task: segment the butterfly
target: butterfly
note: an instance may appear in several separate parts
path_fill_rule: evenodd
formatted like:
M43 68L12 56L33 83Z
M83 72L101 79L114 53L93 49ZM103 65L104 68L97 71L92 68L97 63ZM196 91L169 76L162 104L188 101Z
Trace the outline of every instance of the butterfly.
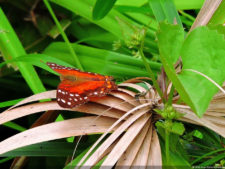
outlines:
M83 72L80 70L75 68L62 66L55 63L47 62L46 64L53 70L58 73L60 74L60 79L61 81L59 85L58 84L57 92L56 96L57 102L61 107L67 108L71 108L84 104L92 99L102 97L109 93L113 90L117 90L117 86L113 80L113 76L106 76L94 73L88 72Z

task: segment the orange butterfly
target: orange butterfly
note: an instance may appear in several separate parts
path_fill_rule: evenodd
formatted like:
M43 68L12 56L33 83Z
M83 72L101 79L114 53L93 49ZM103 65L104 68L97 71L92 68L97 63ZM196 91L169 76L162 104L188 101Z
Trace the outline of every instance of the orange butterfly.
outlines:
M114 77L110 76L104 76L99 74L88 72L83 72L78 69L63 66L53 63L47 62L47 65L52 69L60 74L61 83L58 85L56 98L58 103L61 107L68 108L72 108L85 103L89 101L92 97L100 97L104 96L113 90L117 90L117 85L112 81Z

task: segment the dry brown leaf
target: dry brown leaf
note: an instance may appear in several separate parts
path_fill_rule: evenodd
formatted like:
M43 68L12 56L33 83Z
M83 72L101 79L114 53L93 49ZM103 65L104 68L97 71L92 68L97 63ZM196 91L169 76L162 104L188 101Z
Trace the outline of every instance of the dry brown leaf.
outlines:
M97 133L101 133L106 131L116 120L111 118L104 117L100 117L96 120L96 116L92 116L90 117L86 117L78 118L56 122L44 125L27 130L21 133L15 135L1 142L0 143L0 154L13 150L17 148L29 145L46 141L75 136L90 134Z
M101 168L104 168L104 166L114 166L115 164L122 155L125 152L129 145L134 139L138 134L144 126L147 123L145 122L150 122L150 120L151 114L146 114L134 122L134 124L130 127L129 128L116 145L107 157L103 163Z
M135 89L139 92L142 93L142 92L146 92L146 89L143 87L136 84L130 83L122 83L118 86L123 87L129 87Z
M50 101L52 102L48 102L36 103L23 106L12 109L7 110L1 113L0 116L0 124L2 124L9 121L25 116L29 115L43 111L52 110L56 110L58 107L58 110L63 110L63 108L59 107L57 103L54 101Z
M159 141L157 133L155 129L153 128L152 128L153 130L152 135L152 139L151 143L150 150L147 166L157 166L157 168L161 169L162 167L162 161L161 150Z
M86 162L85 165L88 166L92 166L89 164L94 164L98 161L99 157L123 132L133 123L144 114L148 111L148 108L146 108L147 103L143 108L138 111L136 110L138 110L137 108L132 110L128 112L123 116L115 123L108 129L108 131L103 134L96 142L92 147L81 160L78 165L79 167L87 157L92 151L106 135L109 132L113 129L115 125L128 115L136 111L137 111L137 112L128 118L125 122L121 124L122 125L110 135L106 140L93 154Z
M207 25L214 13L215 12L222 1L223 0L206 0L203 6L198 14L198 15L190 30L191 31L195 28L199 26L202 26Z
M213 123L206 119L206 117L204 116L201 118L200 118L190 110L188 109L176 108L176 107L175 105L175 109L179 112L184 114L184 117L192 121L196 122L202 126L204 126L214 131L220 135L224 137L225 137L225 132L224 128L221 128L223 127L217 125L214 123Z
M18 134L5 140L0 143L1 148L3 144L7 149L3 151L0 147L0 152L5 152L19 147L37 143L44 141L67 137L77 135L84 135L87 133L104 132L104 133L80 162L78 166L82 163L94 148L109 132L114 131L87 160L84 164L84 166L93 166L107 154L109 155L103 163L103 165L114 165L118 160L117 167L124 165L134 166L138 165L140 166L148 164L148 166L162 166L160 145L156 131L152 126L152 122L160 116L151 113L153 103L159 109L163 109L163 104L159 103L160 99L159 96L149 83L144 82L149 89L149 91L135 83L135 81L142 82L141 79L134 79L127 83L120 84L118 91L114 91L109 95L73 109L65 109L60 107L55 101L30 104L23 106L20 105L43 99L55 98L55 91L47 92L29 97L12 108L0 114L0 124L20 117L47 110L64 110L84 112L91 114L99 115L102 117L86 117L87 121L78 119L73 119L49 124L34 128ZM218 93L214 98L207 112L203 118L198 118L191 110L189 106L173 104L176 110L184 114L184 117L180 120L208 127L223 136L225 135L224 130L224 114L225 112L223 102L225 100L225 96ZM145 117L152 117L150 121L146 125ZM138 93L128 90L130 88L136 89ZM103 125L104 121L103 119L108 119L107 124ZM22 140L26 143L18 142L15 140ZM40 130L44 130L44 137ZM137 98L137 94L142 94ZM98 130L95 127L100 126ZM49 135L48 133L54 133ZM144 125L145 127L141 130Z
M56 98L56 90L50 90L52 91L48 91L37 94L31 96L26 98L15 105L9 108L10 109L12 109L21 105L32 102L41 100L46 99L52 98Z
M124 83L139 83L144 81L142 80L151 80L151 78L147 77L134 77L136 78L129 79L123 82Z
M133 166L132 168L134 169L138 167L136 166L140 166L142 168L145 166L147 166L148 158L150 151L151 144L152 138L152 124L151 125L148 130L147 134L141 147L139 150L139 151L132 165ZM153 123L151 122L150 120L150 123Z
M109 94L114 95L112 96L117 97L123 100L123 103L128 103L134 106L136 106L140 105L139 101L138 103L137 100L133 98L133 97L126 93L124 92L114 91Z
M100 104L105 105L109 107L115 107L115 108L120 110L123 111L128 111L133 108L133 105L130 104L125 102L121 99L116 97L110 96L104 96L106 97L96 100L95 101L95 102Z
M106 116L114 118L119 118L125 113L121 111L113 109L114 108L107 109L107 107L102 105L96 104L91 103L91 102L72 109L63 108L59 106L56 102L57 101L52 101L48 102L44 102L31 104L23 106L17 108L11 109L5 111L0 114L0 124L2 124L9 121L14 120L18 118L36 113L49 110L61 110L76 111L99 115Z
M129 167L127 166L131 166L138 152L149 129L149 126L153 124L149 123L146 123L144 127L140 133L139 133L135 139L129 146L127 149L120 158L117 163L116 168L117 169L124 169Z

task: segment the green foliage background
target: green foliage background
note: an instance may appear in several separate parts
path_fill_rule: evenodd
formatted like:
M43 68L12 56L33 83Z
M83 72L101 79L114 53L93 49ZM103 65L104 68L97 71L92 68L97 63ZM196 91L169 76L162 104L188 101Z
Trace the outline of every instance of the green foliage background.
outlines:
M202 27L195 29L187 38L187 33L204 1L200 0L179 1L161 0L132 0L128 1L122 0L101 1L87 0L68 1L50 0L50 7L46 1L21 0L23 1L1 1L0 6L0 46L1 56L0 73L1 101L0 106L3 110L8 106L13 105L23 98L35 93L39 93L51 89L55 89L59 82L58 77L52 75L52 71L44 63L48 61L79 68L83 70L114 76L118 83L133 77L148 76L152 71L154 78L160 73L162 66L181 97L182 101L189 105L200 118L204 114L213 96L218 90L213 84L201 76L188 70L193 69L205 74L220 85L225 81L225 74L223 66L225 62L225 51L224 30L220 25L224 18L224 1L210 22L210 28ZM223 165L224 139L211 131L202 127L186 125L186 130L182 137L175 135L170 142L178 142L178 149L170 145L171 161L178 166L182 164L208 166ZM50 165L62 166L66 156L71 154L71 144L66 142L54 142L50 143L42 143L46 157L46 163L42 163L46 168ZM25 123L19 120L14 123L5 124L1 131L9 130L10 135L30 127L38 116L32 116L27 118ZM38 147L32 146L8 154L2 161L3 165L9 165L4 162L10 160L10 157L25 155L30 156L39 156ZM177 75L173 66L181 56L183 63L183 70ZM87 150L83 147L88 147L96 140L96 136L92 136L78 152L81 156ZM164 144L163 131L159 130L162 145ZM32 163L38 162L41 158L35 158ZM173 25L175 17L177 25ZM143 51L144 58L140 55ZM162 149L165 155L166 150ZM7 134L2 137L7 138ZM54 160L58 158L58 163ZM167 22L163 22L166 18Z

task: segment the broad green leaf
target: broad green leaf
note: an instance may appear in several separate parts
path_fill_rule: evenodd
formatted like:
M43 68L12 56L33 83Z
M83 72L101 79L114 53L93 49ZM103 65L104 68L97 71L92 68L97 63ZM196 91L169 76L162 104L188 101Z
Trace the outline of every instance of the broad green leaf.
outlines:
M172 82L176 89L182 97L182 98L186 103L192 107L194 107L192 102L184 87L180 81L176 72L174 68L173 63L175 63L179 56L180 49L181 49L184 36L182 29L177 25L173 25L169 24L161 23L159 27L159 31L157 33L158 45L160 53L160 58L168 77Z
M215 25L209 24L208 27L213 30L216 30L221 34L225 35L225 26L222 24Z
M180 52L184 39L184 32L182 27L178 25L173 25L162 22L161 24L160 22L160 28L157 34L157 37L159 44L160 51L162 52L162 51L166 53L166 57L168 61L172 68L172 64L175 64L178 59L180 56Z
M220 85L225 79L225 70L222 65L225 65L225 41L222 34L219 34L217 31L211 30L205 27L200 27L193 30L185 40L182 46L180 53L182 59L183 67L182 72L177 75L173 66L172 62L173 58L175 62L175 60L177 53L179 57L179 51L171 52L171 51L180 49L179 41L181 37L177 38L182 35L176 32L175 26L162 24L161 23L159 31L157 34L160 54L161 60L168 76L173 83L176 89L180 95L182 100L191 107L194 112L200 117L204 114L214 94L218 91L217 87L204 77L203 77L196 73L189 71L191 69L199 72L204 74L213 80ZM179 47L173 47L169 48L169 43L175 44ZM164 35L169 31L172 37ZM171 32L174 28L174 33Z
M202 116L207 109L210 102L214 94L218 92L218 88L211 82L204 77L203 77L198 74L193 72L187 71L188 69L192 69L204 74L213 80L221 86L225 79L225 71L224 67L225 63L225 43L224 36L218 33L217 31L211 30L206 27L199 27L192 31L189 35L185 40L183 46L181 50L181 55L183 63L183 67L182 72L178 75L179 79L187 92L193 103L192 108L196 112L198 116ZM186 97L182 99L187 100Z
M114 5L116 1L117 0L106 0L108 1L102 0L97 0L94 7L93 11L93 15L92 16L94 20L99 20L103 18L104 18L105 15L107 15L107 13L111 10Z

